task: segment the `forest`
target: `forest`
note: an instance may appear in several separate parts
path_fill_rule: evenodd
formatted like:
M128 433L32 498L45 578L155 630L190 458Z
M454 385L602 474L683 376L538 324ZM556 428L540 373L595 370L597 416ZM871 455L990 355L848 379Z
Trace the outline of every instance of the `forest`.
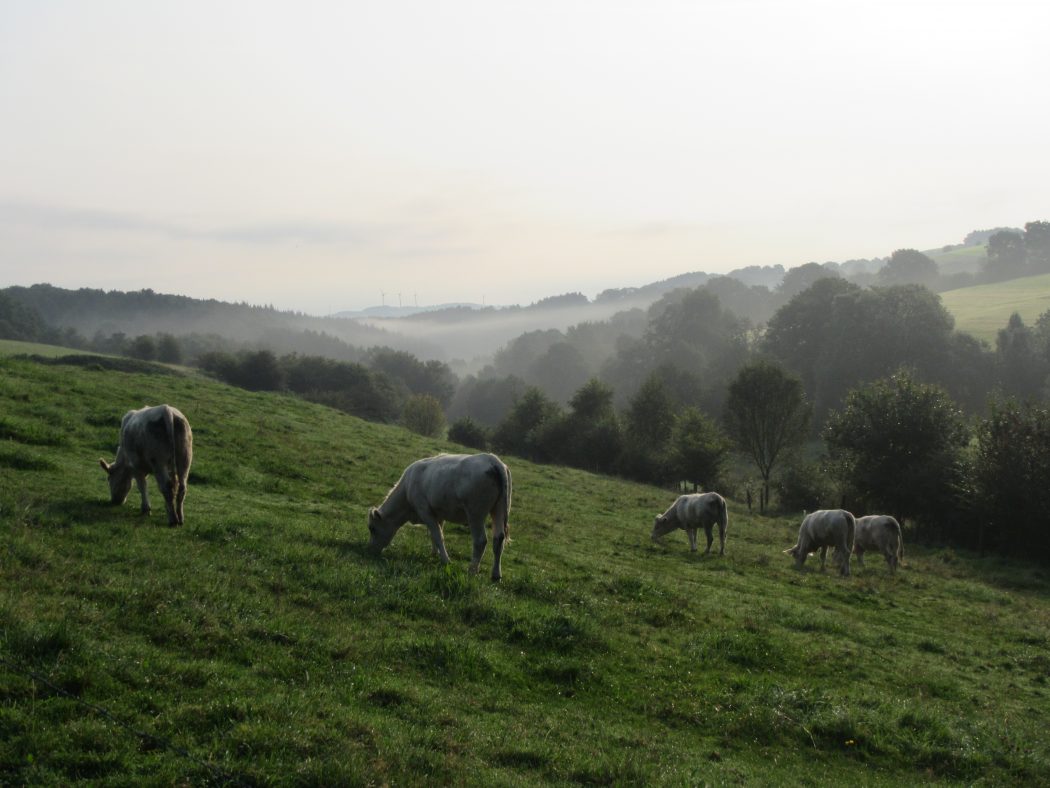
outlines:
M605 291L595 302L625 304L606 319L524 331L467 372L465 365L411 352L394 332L364 327L360 346L314 328L304 315L155 294L63 290L46 285L0 290L0 338L47 342L94 352L187 366L248 390L287 391L372 421L401 424L420 434L447 437L463 445L673 487L716 489L761 510L800 511L832 506L891 513L904 523L910 538L1050 560L1050 539L1037 527L1049 502L1044 480L1050 476L1050 310L1029 326L1015 313L999 331L994 348L957 329L935 291L967 282L991 282L1050 271L1050 222L1029 222L1022 231L1005 228L971 233L965 244L986 244L986 258L978 271L944 273L928 254L901 248L884 260L737 271L734 277L686 276L630 292ZM159 326L235 326L227 332L158 330L134 334L120 328L146 325L151 315ZM587 308L587 297L569 293L532 306L533 310ZM485 316L459 309L420 319L470 323ZM76 327L95 326L89 337Z

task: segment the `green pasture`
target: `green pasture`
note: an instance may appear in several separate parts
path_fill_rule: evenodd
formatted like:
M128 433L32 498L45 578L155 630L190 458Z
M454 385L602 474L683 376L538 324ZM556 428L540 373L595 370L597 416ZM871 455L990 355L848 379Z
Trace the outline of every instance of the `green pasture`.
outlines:
M969 287L940 293L944 305L956 319L956 328L987 341L994 346L998 330L1004 328L1013 312L1018 312L1027 325L1032 326L1039 316L1050 309L1050 273L996 283Z
M895 577L873 556L848 579L810 564L800 574L781 551L794 543L799 517L761 518L732 501L726 556L690 554L682 533L651 543L651 519L675 497L665 490L504 457L513 472L514 496L502 584L488 581L489 554L478 578L466 574L471 542L465 527L445 529L452 565L436 564L424 529L405 526L381 558L367 554L365 518L411 460L456 447L285 396L246 392L159 368L120 371L82 361L78 365L0 358L0 784L487 785L920 784L1050 784L1050 576L1041 568L906 544L905 567ZM130 408L163 402L177 405L193 424L196 447L183 528L168 528L154 485L154 517L140 518L135 491L125 506L111 507L98 458L112 459L121 415Z

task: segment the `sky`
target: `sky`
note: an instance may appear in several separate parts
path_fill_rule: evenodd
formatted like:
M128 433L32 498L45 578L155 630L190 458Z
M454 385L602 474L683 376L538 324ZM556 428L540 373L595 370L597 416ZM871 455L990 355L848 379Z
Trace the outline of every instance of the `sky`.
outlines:
M692 0L529 0L406 0L314 2L4 0L0 5L0 287L44 282L67 288L144 289L322 314L380 304L528 304L545 296L635 286L691 271L724 272L747 265L785 265L887 256L899 248L928 249L959 242L972 230L1050 220L1050 110L1046 103L1050 65L1050 3L1019 0Z

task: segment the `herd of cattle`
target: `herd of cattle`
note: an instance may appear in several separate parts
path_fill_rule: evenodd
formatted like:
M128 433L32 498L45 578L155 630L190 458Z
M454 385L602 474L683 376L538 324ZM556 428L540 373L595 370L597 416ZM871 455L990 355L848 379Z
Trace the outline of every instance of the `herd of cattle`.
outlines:
M369 547L377 552L384 549L405 522L425 525L430 533L433 551L446 564L450 560L444 544L443 523L447 521L469 526L474 547L469 571L477 573L487 545L485 520L492 519L493 553L492 580L501 579L501 556L508 537L512 487L510 470L497 456L486 453L471 455L442 454L411 463L381 504L368 512ZM169 526L184 524L183 507L192 456L192 432L185 415L167 404L127 412L122 419L117 456L112 464L99 460L107 474L113 504L124 504L134 479L141 496L141 513L151 513L145 477L153 473L165 501ZM881 553L893 573L904 556L900 525L891 515L875 515L857 518L844 509L814 511L803 518L796 545L783 552L793 556L800 570L809 555L819 550L823 570L828 547L834 547L842 576L850 576L850 555L855 552L862 567L864 551ZM665 512L655 517L651 538L656 541L677 528L686 531L692 552L697 550L697 530L704 528L709 554L713 541L713 528L717 525L720 544L719 554L724 555L728 518L726 500L716 492L680 495Z

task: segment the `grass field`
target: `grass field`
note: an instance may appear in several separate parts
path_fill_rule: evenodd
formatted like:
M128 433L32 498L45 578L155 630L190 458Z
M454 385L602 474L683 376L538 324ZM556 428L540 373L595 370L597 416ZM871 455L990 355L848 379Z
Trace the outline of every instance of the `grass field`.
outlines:
M452 566L437 565L424 530L405 526L380 559L365 553L365 517L412 459L455 447L287 397L249 393L190 376L0 360L0 783L317 785L544 784L1050 784L1050 575L1037 567L906 545L906 567L895 577L876 559L845 580L833 572L795 571L781 551L793 544L799 518L758 518L732 502L726 557L690 555L683 533L650 543L651 518L674 498L667 491L505 457L515 477L511 532L501 585L465 573L471 545L465 528L446 529ZM154 517L140 518L134 492L125 507L110 507L99 456L112 460L120 417L127 409L161 401L176 404L194 425L195 455L183 528L167 528L154 485Z
M987 341L994 346L998 330L1004 328L1013 312L1018 312L1027 325L1032 326L1039 316L1050 309L1050 273L991 284L975 286L941 293L943 304L955 318L957 328Z

